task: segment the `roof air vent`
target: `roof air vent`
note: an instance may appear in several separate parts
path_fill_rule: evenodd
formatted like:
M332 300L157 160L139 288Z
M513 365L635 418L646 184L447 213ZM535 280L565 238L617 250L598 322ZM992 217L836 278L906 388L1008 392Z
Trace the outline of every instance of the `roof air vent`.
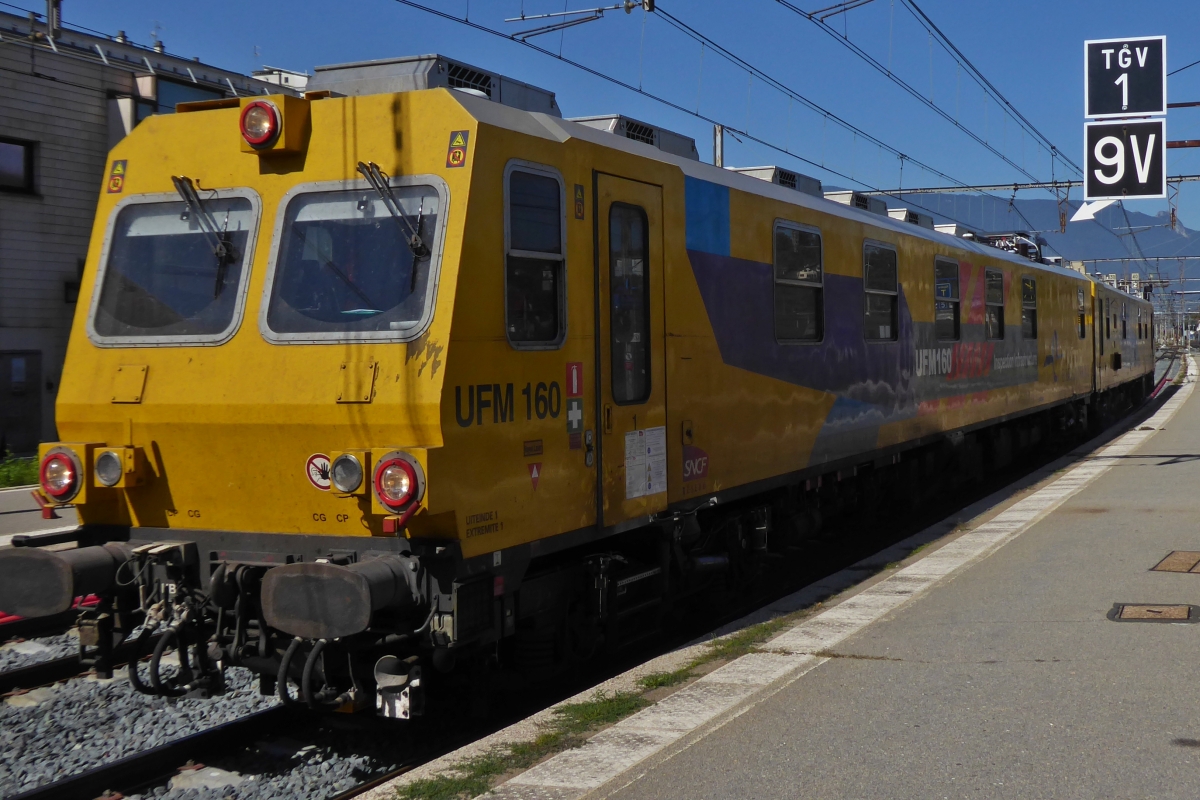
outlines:
M700 160L694 139L670 131L619 115L604 115L595 117L573 118L570 121L592 128L604 131L653 146L665 152L692 160Z
M492 99L492 79L490 75L460 64L448 63L448 85L452 88L458 88L473 89L481 92Z
M824 197L830 200L881 215L887 216L887 205L882 199L851 190L825 192Z
M648 144L655 145L655 130L649 126L632 120L627 120L625 124L625 137Z
M306 88L310 91L330 91L336 96L357 96L415 91L438 88L459 89L459 97L468 94L525 111L544 113L557 117L562 116L553 93L494 73L432 54L316 67Z
M760 167L732 168L731 171L747 175L791 189L817 197L822 197L820 180L777 166L762 166Z
M928 214L915 211L905 208L892 208L888 210L888 216L894 219L907 222L932 230L934 229L933 217Z

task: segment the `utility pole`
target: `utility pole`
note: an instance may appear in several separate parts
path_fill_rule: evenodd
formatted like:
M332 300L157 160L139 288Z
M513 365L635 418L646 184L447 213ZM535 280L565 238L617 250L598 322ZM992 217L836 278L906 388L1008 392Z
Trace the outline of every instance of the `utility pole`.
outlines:
M722 169L724 165L724 126L716 123L713 130L713 165Z

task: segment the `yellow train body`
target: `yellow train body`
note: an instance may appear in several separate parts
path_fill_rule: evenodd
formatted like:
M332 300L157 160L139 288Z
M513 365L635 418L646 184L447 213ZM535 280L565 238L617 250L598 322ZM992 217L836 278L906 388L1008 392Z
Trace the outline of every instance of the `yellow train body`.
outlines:
M348 496L315 488L304 471L309 456L342 451L381 452L398 447L416 455L429 475L421 511L408 522L409 536L457 539L466 558L589 528L637 525L674 504L821 467L813 454L839 393L790 382L726 362L689 260L686 180L680 161L587 129L439 89L392 95L288 100L288 111L308 118L302 153L260 154L243 146L236 107L150 118L112 152L125 169L120 192L102 192L82 293L93 298L115 211L123 200L172 193L172 176L191 176L203 190L250 189L259 206L239 322L228 339L212 346L117 346L88 335L93 303L79 303L57 406L63 441L142 448L146 474L141 485L108 490L92 481L78 511L84 524L350 536L383 536L386 511L365 492ZM838 456L851 458L1062 402L1147 374L1153 363L1149 335L1108 341L1127 357L1123 370L1092 369L1098 358L1093 303L1111 303L1149 319L1148 305L1076 275L857 213L820 200L803 202L774 186L696 164L689 169L728 192L729 263L771 264L775 221L784 220L821 231L826 280L862 281L864 240L892 246L899 255L899 283L913 324L930 323L935 315L934 261L940 256L962 264L962 320L981 315L985 269L1004 273L1004 327L1022 329L1021 277L1037 278L1038 343L1020 356L1028 381L919 399L917 413L886 421ZM427 327L410 342L268 342L261 323L284 201L300 187L359 185L358 162L376 161L390 174L443 184L446 195L434 305ZM524 163L561 176L565 237L565 336L552 349L516 350L505 337L505 170ZM604 214L616 202L644 208L649 229L650 396L628 407L596 394L596 381L608 382L605 352L597 369L597 254L605 250ZM995 370L995 343L963 339L905 353L911 342L887 341L864 345L869 358L880 352L915 374L959 369L964 380ZM665 491L626 499L625 433L665 427ZM582 380L583 429L595 438L598 467L585 462L586 448L572 449L565 412L567 379ZM684 480L684 444L705 452L704 478ZM467 140L461 165L449 163L452 132Z

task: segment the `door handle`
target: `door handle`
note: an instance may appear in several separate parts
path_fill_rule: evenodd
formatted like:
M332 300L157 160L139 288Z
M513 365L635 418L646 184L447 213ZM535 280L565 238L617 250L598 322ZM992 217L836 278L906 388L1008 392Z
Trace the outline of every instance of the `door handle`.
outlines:
M593 466L594 462L594 446L593 433L590 429L584 432L585 454L585 466L589 468Z
M603 410L603 425L605 434L612 434L612 408L611 404L605 404Z

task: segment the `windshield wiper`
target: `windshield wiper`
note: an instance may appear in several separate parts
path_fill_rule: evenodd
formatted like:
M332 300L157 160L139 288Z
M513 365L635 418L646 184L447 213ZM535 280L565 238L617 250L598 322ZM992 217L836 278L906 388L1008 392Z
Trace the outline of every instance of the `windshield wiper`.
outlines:
M429 251L420 234L421 222L421 211L418 212L417 226L415 229L404 214L391 190L388 177L375 162L363 162L359 161L357 168L378 195L391 216L402 226L403 232L407 234L408 244L416 260L429 256Z
M185 176L171 176L176 190L189 209L183 216L194 215L198 225L208 241L217 260L217 272L213 298L219 297L224 285L227 268L235 259L234 247L228 233L229 213L227 208L223 227L219 227L212 215L204 206L191 179Z
M332 272L353 292L363 301L372 307L377 304L361 289L351 279L331 258L327 258L314 246L313 251L317 261ZM299 240L302 248L308 245L307 235L294 225L288 225L289 229Z

